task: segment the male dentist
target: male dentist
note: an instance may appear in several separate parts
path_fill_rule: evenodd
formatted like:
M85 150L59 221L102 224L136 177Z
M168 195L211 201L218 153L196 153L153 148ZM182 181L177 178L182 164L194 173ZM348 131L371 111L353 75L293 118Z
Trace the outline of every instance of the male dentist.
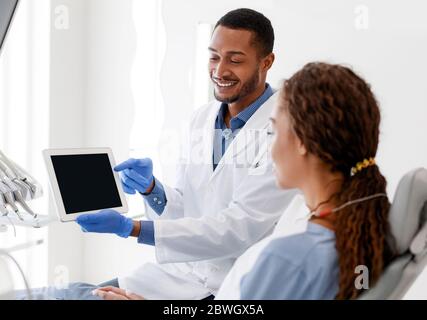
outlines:
M248 9L238 9L228 13L218 21L213 33L209 49L210 53L209 70L214 86L216 101L198 109L193 116L190 124L188 141L184 141L184 149L178 172L177 186L171 187L163 184L153 176L153 165L151 159L131 159L114 168L120 173L125 192L129 194L140 193L144 198L150 221L134 221L112 210L104 210L99 213L80 216L77 221L86 232L113 233L123 237L136 236L139 243L154 246L158 263L145 263L132 274L118 278L119 287L149 299L212 299L235 259L249 247L269 234L295 192L282 191L276 187L272 162L269 156L270 140L267 133L270 115L277 97L270 85L266 83L266 76L274 61L273 47L274 41L274 32L269 20L258 12Z

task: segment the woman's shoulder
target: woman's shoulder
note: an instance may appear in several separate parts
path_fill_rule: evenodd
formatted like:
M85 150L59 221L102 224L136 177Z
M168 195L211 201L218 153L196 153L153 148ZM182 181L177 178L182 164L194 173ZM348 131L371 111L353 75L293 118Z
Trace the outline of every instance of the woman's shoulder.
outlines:
M333 231L325 228L325 227L309 222L305 232L283 237L277 238L271 241L265 248L262 253L262 255L273 257L290 263L296 267L306 265L306 261L308 258L311 260L315 259L317 266L325 261L329 264L332 261L336 260L337 253L335 247L335 235Z
M335 237L333 232L320 226L309 224L306 232L276 239L270 242L264 249L252 270L242 278L240 286L240 299L333 299L336 295L338 283L338 261L335 246Z

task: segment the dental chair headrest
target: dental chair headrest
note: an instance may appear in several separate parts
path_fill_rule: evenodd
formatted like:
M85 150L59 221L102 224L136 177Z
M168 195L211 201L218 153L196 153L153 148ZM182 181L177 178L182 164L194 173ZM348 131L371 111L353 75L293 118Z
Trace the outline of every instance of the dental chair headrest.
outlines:
M427 229L427 170L423 168L419 168L411 171L403 176L397 188L390 211L389 218L391 231L395 239L395 243L398 255L401 255L410 249L412 253L417 254L426 249Z

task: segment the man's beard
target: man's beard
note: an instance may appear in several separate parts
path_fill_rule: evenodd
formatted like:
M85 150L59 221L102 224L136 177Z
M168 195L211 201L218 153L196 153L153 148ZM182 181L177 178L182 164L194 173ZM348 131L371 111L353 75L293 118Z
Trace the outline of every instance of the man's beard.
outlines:
M218 96L217 95L215 89L214 91L214 95L217 101L228 104L231 104L236 102L251 94L251 93L255 91L258 85L259 81L259 75L257 70L256 70L253 75L243 86L239 93L238 93L234 96L227 98L222 98Z

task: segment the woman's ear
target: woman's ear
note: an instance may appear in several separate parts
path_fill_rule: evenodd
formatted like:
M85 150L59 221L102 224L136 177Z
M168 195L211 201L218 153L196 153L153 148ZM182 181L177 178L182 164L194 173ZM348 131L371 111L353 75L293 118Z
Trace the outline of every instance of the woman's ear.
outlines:
M307 151L306 147L304 145L299 138L298 140L297 138L297 143L298 153L302 156L306 156L308 152Z

